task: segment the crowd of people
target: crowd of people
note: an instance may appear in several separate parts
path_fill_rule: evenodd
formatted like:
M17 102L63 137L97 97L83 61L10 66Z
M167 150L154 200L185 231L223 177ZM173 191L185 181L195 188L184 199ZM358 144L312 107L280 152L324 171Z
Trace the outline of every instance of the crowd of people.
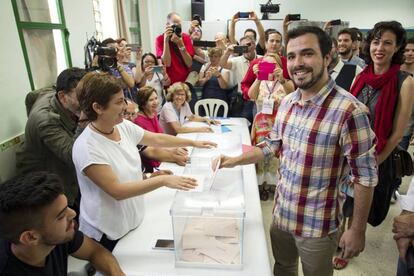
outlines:
M378 225L386 218L392 196L397 192L402 178L395 178L392 152L398 145L407 150L414 132L414 39L407 39L402 25L396 21L378 22L365 36L356 28L343 28L335 38L329 35L330 21L323 28L304 26L287 31L290 23L287 15L283 23L283 30L264 29L255 12L248 13L257 30L247 29L238 41L235 37L235 26L239 20L239 12L230 21L228 34L217 33L214 47L192 46L203 38L200 20L193 20L187 34L182 28L182 18L174 11L168 15L164 33L155 38L155 54L138 48L134 56L125 38L103 40L101 45L116 49L116 64L105 70L66 69L58 75L55 87L30 92L26 99L28 117L24 142L16 154L18 175L0 185L0 220L9 222L0 224L0 275L66 275L68 254L88 260L95 269L107 275L124 275L111 252L121 238L141 224L145 211L143 195L164 186L172 189L189 190L197 186L196 179L173 175L171 171L158 170L161 161L174 162L183 167L190 160L186 146L207 148L217 146L210 141L194 141L177 137L179 133L200 132L213 132L211 125L221 123L207 116L198 116L193 108L197 99L194 87L201 87L201 99L221 99L229 105L231 117L243 117L250 121L253 150L236 157L221 156L220 168L256 163L258 181L276 184L272 226L270 230L275 275L297 275L299 256L304 275L333 275L333 269L342 269L364 250L367 224ZM399 197L404 210L394 221L392 232L400 255L397 275L409 275L406 262L407 251L414 243L414 188L412 184L407 194ZM204 122L205 126L187 126L187 121ZM245 46L243 53L234 50L239 46Z

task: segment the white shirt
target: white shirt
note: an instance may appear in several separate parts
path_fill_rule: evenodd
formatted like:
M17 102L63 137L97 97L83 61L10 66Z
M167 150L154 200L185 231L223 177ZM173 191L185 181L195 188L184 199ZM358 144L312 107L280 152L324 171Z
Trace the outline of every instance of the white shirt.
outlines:
M244 78L249 67L250 61L245 58L244 55L240 55L242 56L234 57L230 59L232 66L230 70L230 80L229 82L231 87L238 85L238 90L241 94L242 93L241 86L241 82Z
M118 142L111 140L87 127L78 138L75 142L73 148L73 160L76 170L79 185L82 196L80 210L80 230L90 237L99 241L105 233L109 239L114 240L121 238L133 229L139 226L143 219L145 210L144 207L143 196L138 196L122 200L117 200L105 192L84 174L84 169L93 164L102 164L109 165L117 176L120 182L123 183L142 180L141 161L137 146L144 134L144 130L131 122L125 120L117 125L121 138Z
M410 212L414 212L414 178L412 178L409 188L406 195L400 195L399 198L400 206L402 210L405 210Z

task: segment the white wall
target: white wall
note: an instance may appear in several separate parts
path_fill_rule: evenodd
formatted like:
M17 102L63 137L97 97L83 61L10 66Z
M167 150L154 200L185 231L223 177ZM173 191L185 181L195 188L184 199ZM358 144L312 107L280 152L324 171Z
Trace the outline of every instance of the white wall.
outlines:
M0 51L0 85L1 89L0 112L0 143L8 140L11 138L21 134L24 130L26 118L26 113L24 103L25 94L30 90L30 83L28 77L22 52L13 11L11 1L0 1L0 26L2 26L2 38L7 39L7 43L2 43ZM4 151L0 151L0 182L8 179L14 172L14 149L8 149Z
M1 89L0 112L0 144L10 139L23 134L27 117L24 103L26 94L31 90L29 81L13 11L11 1L0 1L0 24L3 38L7 38L7 43L2 43L0 50L0 85ZM86 31L90 36L95 32L95 28L91 0L63 0L64 11L67 27L70 33L69 41L73 66L83 67L83 61L84 57L83 48L86 41ZM15 171L15 153L16 147L12 147L2 151L0 149L0 183L14 175ZM41 68L36 68L36 70L41 70Z
M280 3L280 12L270 18L281 19L287 14L300 13L304 19L319 21L326 21L332 19L341 19L345 21L350 21L350 25L364 29L372 28L375 23L379 21L390 20L398 20L406 28L414 28L414 0L400 0L396 1L384 0L378 0L374 1L368 0L349 0L345 1L315 0L311 1L307 0L274 0L273 3ZM247 11L254 10L260 17L260 5L268 1L262 0L205 0L205 15L207 21L224 20L231 18L232 15L239 11Z
M95 34L96 29L94 20L92 0L63 0L63 7L65 16L66 26L70 33L69 42L72 60L72 66L84 68L84 46L88 38Z

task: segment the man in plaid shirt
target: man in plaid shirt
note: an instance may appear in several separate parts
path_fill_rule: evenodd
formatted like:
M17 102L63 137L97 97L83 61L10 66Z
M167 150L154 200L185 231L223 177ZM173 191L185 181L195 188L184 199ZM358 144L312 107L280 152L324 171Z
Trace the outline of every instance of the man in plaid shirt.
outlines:
M298 89L285 97L278 110L273 129L266 141L251 151L237 157L221 156L221 167L231 167L257 162L274 154L280 156L281 163L279 169L280 179L276 188L273 221L270 231L273 253L275 258L274 275L298 275L298 257L301 257L304 275L333 275L332 258L337 246L337 230L342 218L341 213L344 197L340 193L342 185L353 185L355 192L355 206L352 225L342 236L339 245L345 258L356 256L364 250L366 224L374 188L377 183L377 169L375 151L375 135L370 126L366 107L348 92L337 86L329 76L327 69L330 59L331 40L328 35L319 28L306 26L289 31L287 39L287 65L290 77Z

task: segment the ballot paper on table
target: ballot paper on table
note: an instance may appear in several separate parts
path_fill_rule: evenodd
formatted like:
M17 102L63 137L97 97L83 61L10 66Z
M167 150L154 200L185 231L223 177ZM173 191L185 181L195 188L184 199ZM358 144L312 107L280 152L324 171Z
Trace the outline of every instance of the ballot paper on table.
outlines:
M213 161L212 165L213 167L213 175L211 179L210 188L211 191L214 185L214 182L216 178L221 162L221 159L219 155L218 157L214 158Z
M189 192L202 192L204 189L205 182L206 176L201 174L184 174L181 176L192 178L196 180L197 182L197 186L193 189L187 191Z

